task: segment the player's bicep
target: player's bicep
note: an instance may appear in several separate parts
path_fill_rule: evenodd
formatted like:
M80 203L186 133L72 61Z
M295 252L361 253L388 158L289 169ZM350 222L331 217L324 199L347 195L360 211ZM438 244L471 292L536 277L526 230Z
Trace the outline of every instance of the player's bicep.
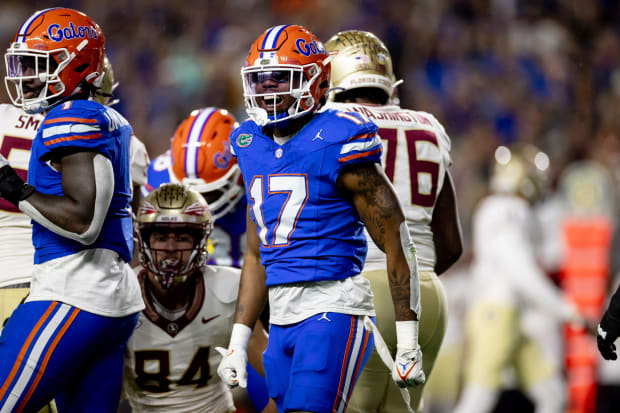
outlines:
M91 212L94 205L96 188L95 175L95 170L93 162L97 152L79 152L63 157L60 161L62 168L62 187L64 195L84 205L84 208Z
M340 173L337 184L348 193L353 204L371 236L379 248L385 251L386 235L393 233L398 234L399 225L404 219L402 208L392 185L389 181L380 165L376 163L366 163L349 166Z

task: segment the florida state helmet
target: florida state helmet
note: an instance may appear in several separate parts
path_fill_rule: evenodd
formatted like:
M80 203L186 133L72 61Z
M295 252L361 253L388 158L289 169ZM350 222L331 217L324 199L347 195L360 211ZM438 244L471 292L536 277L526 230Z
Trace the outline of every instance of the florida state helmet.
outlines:
M548 180L548 170L550 163L549 157L543 152L535 146L528 144L526 145L517 145L511 148L504 146L499 146L495 152L495 161L492 169L490 181L490 190L496 193L511 194L519 195L533 203L543 196Z
M118 87L119 83L115 79L114 71L109 59L106 54L104 58L103 71L103 77L101 83L100 89L96 93L93 99L98 102L105 106L112 106L118 103L119 99L113 98L114 90Z
M141 254L141 261L144 266L155 275L156 280L165 288L169 288L172 284L185 281L197 269L205 262L207 256L206 245L207 240L213 228L213 220L206 200L197 192L187 188L180 183L169 183L160 186L146 197L140 205L136 218L136 233ZM193 233L195 241L191 254L186 264L181 269L176 265L168 267L169 257L162 258L163 252L152 248L149 243L151 232L156 229L170 230L174 229ZM176 251L181 254L182 250Z
M229 139L229 135L238 125L234 117L227 110L210 107L193 111L178 127L173 137L171 146L173 175L176 179L196 191L204 195L207 199L215 221L230 211L243 196L244 190L241 180L241 172L236 160L231 153Z
M30 113L42 112L74 95L86 90L89 86L99 87L103 68L105 39L100 27L84 13L69 8L52 8L36 12L21 25L12 43L5 54L6 73L5 84L12 103ZM31 82L38 82L35 87Z
M332 59L331 86L334 94L357 88L376 88L382 90L387 95L386 100L393 96L395 86L402 82L396 80L393 70L392 60L390 53L382 41L376 36L370 32L355 30L338 32L326 42L325 46Z
M312 33L303 27L295 25L282 25L272 27L265 31L252 45L241 72L243 83L246 110L249 117L260 125L281 123L287 120L300 117L316 110L324 103L324 96L329 87L330 72L329 55L320 40ZM257 93L256 86L262 77L270 73L276 74L289 82L289 90L284 92ZM276 102L280 95L291 95L296 101L284 112L279 114L276 110ZM257 98L265 98L274 102L272 110L266 110L258 103Z

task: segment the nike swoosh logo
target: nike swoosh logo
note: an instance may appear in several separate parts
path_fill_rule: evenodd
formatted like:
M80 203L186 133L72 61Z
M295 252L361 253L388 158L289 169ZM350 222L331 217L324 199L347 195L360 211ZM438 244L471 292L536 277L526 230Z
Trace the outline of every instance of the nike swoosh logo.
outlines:
M202 321L203 324L205 324L219 317L220 316L219 314L209 318L205 318L203 317L201 321Z

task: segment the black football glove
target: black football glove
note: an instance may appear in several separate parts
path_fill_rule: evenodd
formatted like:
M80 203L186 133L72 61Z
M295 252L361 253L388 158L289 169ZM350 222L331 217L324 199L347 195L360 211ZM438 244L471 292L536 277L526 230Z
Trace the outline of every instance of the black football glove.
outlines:
M618 310L620 307L620 296L617 291L612 298L609 307L605 312L598 326L597 343L599 351L605 360L616 360L617 358L615 342L618 337L620 337L620 317L618 314Z
M8 162L4 156L0 155L0 197L4 198L16 206L17 206L20 201L25 199L31 195L34 191L34 187L24 183L24 181L18 176L16 172L8 163Z

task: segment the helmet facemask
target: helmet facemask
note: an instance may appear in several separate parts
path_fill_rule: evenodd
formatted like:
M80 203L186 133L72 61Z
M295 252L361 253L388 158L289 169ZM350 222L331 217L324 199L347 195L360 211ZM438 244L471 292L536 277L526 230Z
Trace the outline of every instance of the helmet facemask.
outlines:
M244 195L244 187L240 185L241 175L240 168L235 164L223 177L213 182L209 183L200 178L191 178L187 177L182 180L183 184L203 195L207 201L214 220L215 221L225 215L234 208Z
M312 87L320 74L320 67L315 63L303 66L285 65L244 67L241 72L242 76L246 109L249 116L259 125L276 124L281 127L285 121L303 116L313 110L316 102L311 92ZM257 93L257 87L262 81L271 80L276 83L285 82L289 84L288 90L281 90L265 93ZM294 101L288 108L279 110L276 107L285 96L293 97ZM260 102L262 99L266 104L270 99L274 104L270 107L263 107Z
M4 55L7 72L5 84L12 103L30 113L36 113L45 111L80 94L88 95L101 85L103 60L105 52L105 38L100 28L93 20L83 13L69 8L56 7L37 11L20 26L11 44ZM30 62L37 62L29 67L25 66Z
M199 227L193 228L187 225L167 225L154 224L143 226L139 231L139 239L143 265L153 274L155 279L163 289L169 289L175 285L185 283L206 261L207 255L206 244L210 231L206 235L203 229ZM193 246L189 248L178 248L173 250L166 248L152 248L151 236L155 231L164 234L168 237L173 235L178 238L185 233L191 234L193 238Z
M72 58L66 49L58 49L50 51L43 51L23 48L24 44L13 43L5 55L5 61L7 72L5 79L5 84L9 97L14 105L22 108L29 113L38 113L43 111L53 104L55 98L64 94L66 88L60 77L60 73L68 66ZM40 82L40 93L28 98L24 97L24 87L28 88L27 83L33 81ZM33 73L26 74L31 68Z

